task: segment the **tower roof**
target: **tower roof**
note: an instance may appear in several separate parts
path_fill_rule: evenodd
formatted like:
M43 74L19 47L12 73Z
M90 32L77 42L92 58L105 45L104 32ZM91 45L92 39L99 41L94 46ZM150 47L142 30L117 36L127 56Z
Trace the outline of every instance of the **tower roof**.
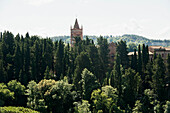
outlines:
M79 29L79 25L76 17L75 26L74 24L74 29Z

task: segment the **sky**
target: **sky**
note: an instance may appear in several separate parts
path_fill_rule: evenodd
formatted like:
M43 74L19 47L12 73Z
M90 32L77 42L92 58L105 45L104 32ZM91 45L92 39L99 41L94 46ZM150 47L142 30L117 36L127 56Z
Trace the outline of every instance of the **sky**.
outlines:
M31 35L37 35L43 37L49 37L65 35L70 35L70 26L73 26L77 17L78 23L83 26L83 35L95 35L99 36L102 35L106 35L119 36L125 34L134 34L146 37L150 39L170 39L170 0L0 0L0 32L4 32L6 30L10 31L15 35L18 33L25 35L27 31Z

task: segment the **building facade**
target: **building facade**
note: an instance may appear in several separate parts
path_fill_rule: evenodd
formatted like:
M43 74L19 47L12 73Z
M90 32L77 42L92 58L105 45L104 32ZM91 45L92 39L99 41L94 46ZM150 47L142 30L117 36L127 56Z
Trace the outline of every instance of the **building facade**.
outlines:
M70 42L72 48L75 42L75 37L80 37L82 41L83 39L83 29L82 25L80 29L77 18L75 21L75 24L73 28L72 29L72 25L70 29L71 29L71 37Z
M155 53L157 54L155 55L161 55L162 59L165 61L167 60L168 54L170 54L170 47L154 46L149 46L149 48L148 48L150 52ZM165 62L165 63L166 63L167 62Z

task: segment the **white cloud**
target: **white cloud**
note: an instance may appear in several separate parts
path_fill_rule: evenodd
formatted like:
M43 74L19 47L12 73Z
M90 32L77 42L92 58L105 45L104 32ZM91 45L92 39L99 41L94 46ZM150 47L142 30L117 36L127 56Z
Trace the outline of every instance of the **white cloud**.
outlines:
M124 24L124 29L128 32L138 32L142 31L142 26L138 23L140 22L135 19L130 19L130 21L128 23Z
M159 31L157 35L161 38L165 39L168 38L170 39L170 26L169 26L167 27L166 27Z
M31 5L35 6L39 6L53 2L55 0L25 0L25 2Z

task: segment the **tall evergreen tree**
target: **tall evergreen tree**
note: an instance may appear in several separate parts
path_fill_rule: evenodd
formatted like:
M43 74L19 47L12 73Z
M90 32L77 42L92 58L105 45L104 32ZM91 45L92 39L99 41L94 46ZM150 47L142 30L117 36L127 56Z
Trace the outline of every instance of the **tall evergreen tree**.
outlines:
M102 69L103 65L102 67L101 57L100 59L99 54L96 46L94 45L89 45L87 51L90 58L92 62L92 73L94 73L94 74L100 82L101 83L104 78L105 74Z
M81 83L82 81L82 87L83 93L82 91L83 95L83 99L86 100L90 100L90 98L92 91L98 88L99 86L99 84L95 76L96 75L92 75L94 74L92 73L85 68L82 72L81 77L82 75L81 79L82 77Z
M19 45L17 43L14 55L14 68L15 74L14 72L15 76L15 79L19 80L19 75L21 68L22 70L22 65L21 52Z
M56 54L56 59L55 66L55 70L57 78L58 80L60 77L63 73L62 73L64 70L63 60L64 56L64 42L63 44L62 40L60 40L58 46Z
M103 70L105 74L108 70L107 69L109 61L107 60L109 59L108 56L109 52L107 39L104 39L104 38L100 36L101 37L97 39L97 41L99 46L98 51L99 51L99 55L103 64Z
M120 43L119 41L116 49L117 54L119 54L120 58L120 64L124 67L122 68L127 69L129 66L129 60L127 48L126 41L122 41L121 39Z
M158 100L163 101L165 98L165 92L164 88L165 84L165 70L166 72L165 68L166 70L163 60L159 54L158 57L154 60L153 67L153 72L152 81L151 85L158 97Z
M116 59L115 57L114 65L113 69L111 73L111 76L110 81L111 79L110 83L112 87L117 88L119 96L119 99L122 93L122 74L121 70L122 72L120 65L121 65L120 62L120 58L119 54L116 54Z
M142 75L142 64L141 53L141 49L139 44L138 49L138 64L137 69L140 75Z
M170 78L170 54L168 54L167 61L167 73L169 80Z
M7 77L3 64L3 57L2 48L1 50L2 46L0 41L0 83L5 82L6 82L6 75Z
M24 79L25 83L21 82L21 83L25 85L26 85L28 81L27 82L27 78L31 77L30 76L30 52L29 41L27 40L25 44L25 48L24 57L25 62L24 65L25 70L24 68L24 75L22 76L25 76L25 81Z
M142 49L142 56L141 54L142 58L142 68L144 72L146 65L146 53L147 55L146 51L145 44L143 44Z
M91 70L90 66L91 68L91 62L89 58L89 57L86 52L81 52L80 55L77 56L75 62L76 68L74 72L73 82L76 88L76 89L80 89L81 85L80 86L79 82L82 78L81 79L81 74L84 68L88 68L86 69Z
M6 71L8 76L7 77L7 81L10 81L8 80L14 79L14 65L13 58L15 46L14 39L14 37L12 33L7 31L6 33L6 30L3 34L2 46L3 60L3 64L4 68Z
M141 80L140 75L133 70L133 69L130 68L125 70L125 74L123 76L123 80L122 80L124 84L125 89L124 90L123 95L123 99L126 103L126 105L130 104L129 105L132 109L134 105L137 97L138 96L139 88Z

